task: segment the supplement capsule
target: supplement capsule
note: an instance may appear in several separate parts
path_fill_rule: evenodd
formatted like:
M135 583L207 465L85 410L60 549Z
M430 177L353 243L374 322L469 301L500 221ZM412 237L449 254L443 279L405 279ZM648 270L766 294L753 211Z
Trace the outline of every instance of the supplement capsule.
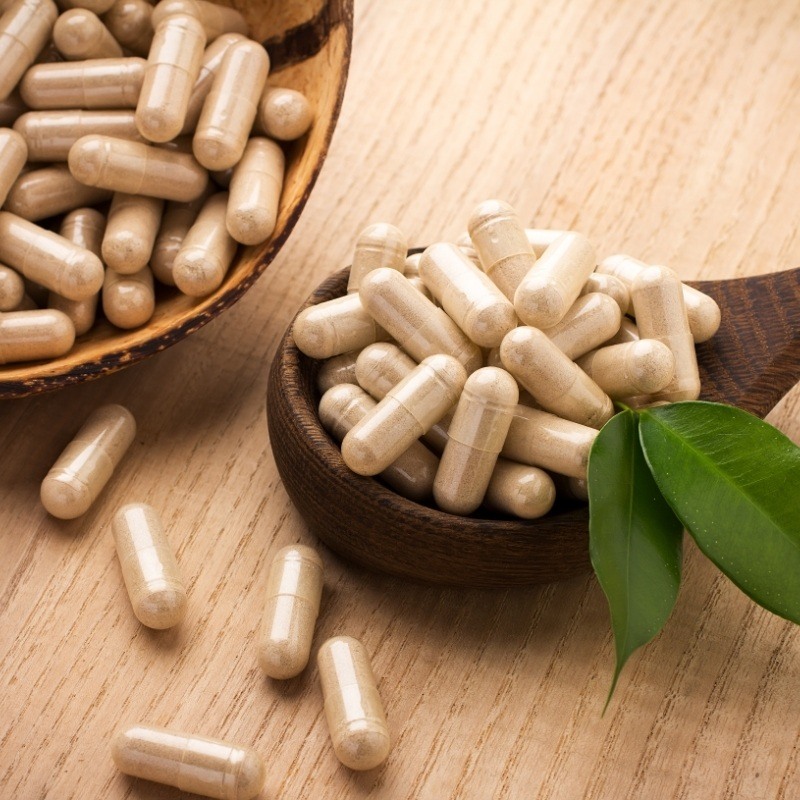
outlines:
M90 415L75 437L67 446L42 482L40 496L45 509L52 515L61 519L73 519L85 513L96 499L112 475L114 470L133 441L136 433L136 424L131 412L119 405L112 404L99 407Z
M73 325L67 316L59 311L48 309L37 309L6 312L0 314L0 364L53 358L63 355L70 350L74 342L75 332Z
M616 302L620 309L622 316L629 312L630 304L630 297L627 285L613 275L595 272L588 278L581 291L581 296L596 292L610 296Z
M114 191L186 202L196 198L203 193L208 183L208 174L190 154L101 135L89 135L81 138L70 149L68 160L70 170L76 179L89 186L97 186Z
M721 312L716 302L709 296L692 287L682 284L682 290L690 326L695 343L699 343L709 340L717 331L721 321ZM622 254L617 254L608 257L601 262L597 269L599 273L613 275L627 285L630 292L634 280L647 265L638 259Z
M503 458L498 458L489 483L484 500L487 507L524 519L533 519L541 517L551 509L556 499L556 489L552 479L543 469L510 461Z
M209 43L225 33L236 33L248 36L248 26L243 16L235 9L204 0L161 0L153 10L152 20L153 26L158 26L165 18L178 14L183 14L195 17L201 22Z
M109 210L107 224L102 245L102 257L108 267L120 274L133 274L148 265L160 224L164 203L161 199L118 192L113 197Z
M135 725L117 733L112 742L112 757L117 768L125 774L175 787L180 790L222 800L250 800L261 792L265 778L265 768L262 759L253 749L216 739L145 725Z
M543 408L568 420L599 429L614 414L614 408L611 399L540 330L530 327L519 327L506 336L500 348L500 357L505 368L512 374Z
M449 316L474 343L487 348L498 346L506 334L518 324L513 305L485 274L478 269L455 245L448 243L440 243L429 246L424 252L419 266L420 275L428 288Z
M300 92L292 89L269 86L265 86L258 104L258 112L256 124L265 135L281 141L291 141L299 138L307 132L313 122L313 112L307 98Z
M25 292L24 282L17 272L4 265L0 264L0 312L11 311L16 310L22 302Z
M186 15L167 16L160 22L156 21L154 12L155 35L149 52L144 78L136 110L136 120L139 131L147 139L154 142L167 142L179 135L183 127L193 86L198 77L206 41L205 31L197 19Z
M433 486L434 498L440 508L454 514L467 515L476 510L483 501L497 460L510 426L518 399L518 388L515 380L504 370L493 367L485 367L469 375L448 429L448 440L443 453Z
M387 223L377 223L368 226L359 233L354 250L353 261L349 275L347 289L348 293L357 292L365 275L375 269L382 268L394 269L403 274L407 251L406 236L396 227Z
M609 295L598 293L591 293L578 298L567 313L557 325L543 331L557 347L572 360L600 346L617 332L621 323L621 313L618 305Z
M108 58L123 58L122 48L111 33L95 13L83 8L75 8L62 13L56 21L53 30L53 40L57 49L67 60L74 61Z
M27 108L22 100L18 90L14 90L8 97L0 101L0 127L10 126L23 114L26 112Z
M352 637L339 636L328 640L320 647L317 659L324 701L326 719L335 754L341 763L353 770L368 770L377 767L388 757L390 746L389 732L383 707L370 661L363 644Z
M83 300L98 292L103 284L103 265L98 257L86 250L73 244L63 237L8 212L0 211L0 259L26 277L70 299Z
M550 328L559 323L578 297L584 284L594 270L596 262L595 250L585 237L577 233L565 233L546 250L533 269L524 277L515 294L514 305L521 320L527 325L543 329Z
M266 82L270 64L269 57L263 46L249 39L233 43L226 51L203 106L193 139L193 152L198 161L209 170L224 170L234 166L241 160L257 112L258 102Z
M3 206L10 191L22 172L27 159L27 147L24 137L14 130L6 128L0 128L0 207Z
M672 402L698 399L701 388L693 337L690 329L680 280L674 272L664 267L654 266L643 269L634 280L631 287L631 296L641 339L657 339L670 349L674 358L674 376L667 386L652 395L651 402L663 401Z
M598 433L596 429L566 420L547 412L518 404L501 453L504 458L577 478L586 478L589 453Z
M326 360L320 367L317 375L316 386L321 395L329 389L340 384L356 384L356 362L360 351L350 351ZM2 298L2 271L0 271L0 298Z
M49 40L58 12L53 0L13 0L0 17L0 100L6 99L15 88L26 71L34 62Z
M428 300L397 270L382 268L371 271L363 278L359 292L364 308L402 347L406 352L419 362L431 355L445 353L458 359L470 373L482 366L483 360L480 348L466 336L447 314Z
M582 502L588 502L588 485L586 479L565 476L557 474L553 474L553 478L558 496Z
M107 27L119 44L136 55L147 57L154 35L151 17L153 8L147 0L113 0L103 19Z
M434 478L439 464L439 459L418 441L413 441L406 450L401 453L378 475L386 484L403 497L419 502L427 500L431 497ZM358 386L350 384L340 384L329 389L322 397L319 407L319 417L323 426L337 442L341 442L350 430L377 406L376 402Z
M173 263L173 278L178 289L189 296L200 297L210 294L221 285L237 250L237 243L229 234L226 227L226 216L228 193L222 192L211 196L203 206L193 226L189 230Z
M541 257L547 248L551 246L560 236L571 232L566 230L546 229L539 229L525 228L525 234L528 242L537 258Z
M637 341L599 348L579 358L576 364L613 399L623 399L641 395L649 395L665 388L674 376L674 358L669 348L662 342L650 339L643 339Z
M620 324L620 327L616 334L604 343L603 346L610 346L615 344L619 344L638 341L639 337L638 329L633 321L627 317L623 317Z
M258 659L261 669L270 677L277 679L287 679L299 675L305 668L309 659L316 620L318 616L323 585L323 564L318 554L310 547L299 545L291 545L280 550L273 560L268 577L265 607L258 648Z
M125 584L135 616L143 625L155 629L167 629L179 623L185 616L187 600L186 592L173 551L168 541L158 514L151 506L141 503L124 505L113 517L112 528L115 545Z
M419 276L419 265L422 255L421 251L407 256L405 260L405 265L403 270L399 270L408 278Z
M226 227L233 239L242 244L255 245L266 241L272 234L276 225L283 183L285 163L283 151L276 143L261 137L253 137L248 140L242 158L234 169L230 184L230 192L226 215Z
M452 356L440 354L427 358L385 396L371 412L354 426L342 442L342 455L345 462L354 472L363 475L374 475L382 471L414 442L440 420L455 403L464 386L466 373L462 365Z
M517 288L525 276L536 263L536 257L527 239L525 232L513 207L503 201L490 200L482 203L473 211L468 224L469 235L484 271L505 296L513 302Z
M110 323L121 329L132 329L145 324L152 318L155 308L155 301L152 271L146 266L134 274L120 274L110 268L106 270L104 283L102 289L102 305L104 314Z

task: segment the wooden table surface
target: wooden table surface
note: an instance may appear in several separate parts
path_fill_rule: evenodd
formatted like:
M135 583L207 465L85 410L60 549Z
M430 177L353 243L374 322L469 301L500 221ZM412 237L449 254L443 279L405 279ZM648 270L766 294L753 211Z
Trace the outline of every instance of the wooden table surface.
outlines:
M0 797L21 800L83 798L179 798L180 792L122 776L109 759L109 736L123 722L146 721L253 744L269 764L264 798L674 798L800 798L800 630L755 606L687 543L684 584L675 610L659 638L630 661L606 715L601 714L614 662L606 601L593 577L515 591L455 591L408 584L357 569L321 546L327 579L316 641L345 632L362 639L373 656L395 746L384 768L357 775L340 766L330 749L315 666L285 684L265 679L256 665L255 642L269 561L279 547L292 542L315 543L281 486L269 448L264 406L267 371L278 340L300 302L324 276L348 263L355 235L369 222L394 221L416 245L459 235L474 204L491 196L509 200L531 226L581 229L603 254L621 251L673 267L684 277L731 277L800 265L800 58L800 8L794 0L570 0L429 2L357 2L354 54L343 112L326 165L298 227L272 267L238 305L186 341L147 362L97 382L0 405ZM190 589L189 617L175 631L153 632L138 624L130 611L108 525L114 508L139 499L160 508ZM140 422L137 440L111 483L87 516L71 523L48 518L38 501L38 484L89 410L106 401L126 404ZM800 439L800 406L796 389L769 419Z

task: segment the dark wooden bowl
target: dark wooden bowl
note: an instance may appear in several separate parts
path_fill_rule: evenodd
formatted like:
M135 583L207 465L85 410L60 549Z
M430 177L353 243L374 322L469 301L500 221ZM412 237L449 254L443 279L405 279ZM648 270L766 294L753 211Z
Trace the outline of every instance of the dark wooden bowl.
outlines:
M235 303L271 263L293 229L305 205L325 159L343 99L351 51L354 0L237 0L225 4L236 6L247 18L253 38L263 42L271 57L270 83L300 90L308 96L316 114L310 133L288 147L285 180L276 228L270 240L260 246L243 248L217 291L199 301L164 287L159 289L155 314L147 325L133 331L121 331L102 319L63 357L49 361L0 366L0 398L20 397L100 377L135 363L178 342Z
M589 571L587 506L562 505L540 520L527 521L494 517L459 517L401 498L378 480L357 475L346 468L337 445L320 425L317 413L319 394L315 385L320 363L301 354L293 344L290 327L281 341L269 375L267 399L269 433L276 463L288 494L312 531L335 551L365 567L403 577L432 583L479 587L497 587L558 581ZM697 347L703 390L702 399L730 403L763 417L800 376L800 269L737 280L695 282L691 285L713 296L721 306L723 323L716 337ZM345 294L348 268L328 278L310 297L304 307Z

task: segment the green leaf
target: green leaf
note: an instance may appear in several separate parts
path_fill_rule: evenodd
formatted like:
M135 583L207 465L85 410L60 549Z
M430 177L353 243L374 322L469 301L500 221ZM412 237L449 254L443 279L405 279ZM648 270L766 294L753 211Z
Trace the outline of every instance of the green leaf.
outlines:
M640 418L640 437L646 458L662 493L702 550L735 584L762 607L800 624L800 449L774 427L747 412L725 405L703 402L682 402L643 411Z
M659 632L674 606L680 581L682 546L682 526L659 492L644 458L639 441L637 416L627 408L611 419L600 431L590 453L588 475L590 506L590 554L593 567L609 603L616 650L616 666L606 705L610 701L620 673L629 656Z

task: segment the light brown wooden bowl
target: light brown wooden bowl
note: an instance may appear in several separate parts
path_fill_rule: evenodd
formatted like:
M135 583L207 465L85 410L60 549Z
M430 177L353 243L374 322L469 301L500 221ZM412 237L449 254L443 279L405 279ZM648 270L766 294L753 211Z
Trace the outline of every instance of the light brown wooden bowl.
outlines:
M154 316L145 327L123 332L102 319L83 337L79 337L69 354L51 361L0 366L0 398L19 397L97 378L135 363L178 342L235 303L271 263L296 224L324 162L341 107L350 60L353 20L353 0L235 0L226 4L238 8L249 22L252 37L265 43L271 58L270 83L297 89L307 95L316 113L310 133L288 147L286 174L276 228L272 238L262 246L243 248L219 289L207 297L197 300L160 286Z
M269 433L275 461L288 494L312 531L334 550L362 566L413 580L462 586L495 587L553 582L589 571L587 506L562 503L543 519L528 521L492 516L482 511L471 517L459 517L402 498L376 479L359 476L345 466L338 446L321 426L317 413L316 377L320 363L301 354L292 341L290 326L281 342L270 371L267 396ZM704 400L729 403L763 417L800 376L800 270L795 270L735 280L694 282L690 284L714 297L722 308L722 326L715 337L697 347ZM327 279L310 297L304 307L345 294L348 268Z

